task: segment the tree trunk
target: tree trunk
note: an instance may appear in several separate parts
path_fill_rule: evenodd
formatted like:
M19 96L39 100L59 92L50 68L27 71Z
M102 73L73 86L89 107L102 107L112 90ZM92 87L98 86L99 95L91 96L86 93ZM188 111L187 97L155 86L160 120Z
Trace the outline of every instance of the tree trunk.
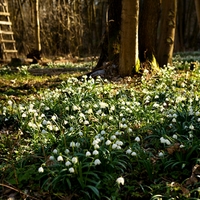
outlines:
M122 77L127 76L131 76L133 72L134 67L136 72L138 69L136 71L136 66L138 59L138 32L139 4L139 0L123 0L122 3L122 15L121 36L121 45L120 58L119 69L119 73Z
M35 32L36 46L35 45L36 50L40 52L41 51L41 47L40 34L40 24L39 9L39 0L35 0L34 3L34 15L35 21L34 19L35 23Z
M197 16L199 28L200 28L200 0L195 0L195 4Z
M161 33L159 41L158 54L158 62L161 67L168 64L168 63L172 64L172 59L174 44L175 35L176 21L177 4L177 0L162 0L162 7L161 26Z
M101 46L101 54L98 62L95 68L93 69L95 70L102 66L104 62L111 61L112 61L116 64L120 63L119 62L120 39L121 16L121 0L109 0L108 3L108 11L107 16L108 14L107 21L107 27L104 36Z
M152 56L153 54L156 58L157 46L157 39L158 25L160 14L160 0L142 0L140 4L140 11L139 36L139 53L140 61L146 61L146 59L150 60L151 61L152 60Z

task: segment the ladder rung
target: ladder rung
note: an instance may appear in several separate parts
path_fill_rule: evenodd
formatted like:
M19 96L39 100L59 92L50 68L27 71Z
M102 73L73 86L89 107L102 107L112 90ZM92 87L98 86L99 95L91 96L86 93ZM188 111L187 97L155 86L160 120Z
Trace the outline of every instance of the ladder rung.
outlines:
M17 53L17 50L3 50L4 53Z
M6 12L0 12L0 15L5 16L10 16L10 13Z
M0 43L15 43L15 40L0 40Z
M12 25L12 23L10 22L4 21L0 21L0 25Z
M11 31L4 31L0 30L0 34L12 35L15 34Z

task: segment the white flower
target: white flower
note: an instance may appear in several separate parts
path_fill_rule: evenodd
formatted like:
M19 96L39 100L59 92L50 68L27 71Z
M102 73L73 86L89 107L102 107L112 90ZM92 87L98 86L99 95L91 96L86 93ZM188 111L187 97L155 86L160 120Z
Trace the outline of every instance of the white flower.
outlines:
M136 142L140 142L140 138L137 136L135 139Z
M112 147L112 149L115 149L119 146L117 144L113 144Z
M178 138L176 134L175 133L172 137L175 139L177 139Z
M98 159L97 158L94 162L94 165L100 165L101 163L102 162Z
M120 146L124 145L123 144L123 142L118 140L117 142L116 140L116 144Z
M56 158L54 156L50 156L49 159L50 160L54 160Z
M57 117L54 115L50 118L54 121L55 121Z
M124 185L124 178L123 177L119 177L119 179L118 177L116 181L119 186L121 184Z
M168 146L169 145L172 143L167 139L166 138L165 142Z
M55 154L59 153L58 152L57 149L54 149L53 152Z
M164 155L163 152L159 152L158 156L161 157L165 156Z
M173 122L175 123L176 122L176 118L173 118L172 121Z
M108 139L105 144L108 145L112 144L111 143L110 139L109 141Z
M63 157L62 156L58 156L57 159L57 161L63 161Z
M68 154L70 152L67 148L65 151L65 154Z
M76 146L75 142L71 141L73 142L70 142L70 147L75 147Z
M136 152L132 152L131 155L133 156L137 156L137 153Z
M91 154L88 150L86 153L86 157L92 156L91 155Z
M103 135L106 133L103 129L100 134Z
M127 151L126 149L126 154L131 154L132 152L131 148L130 150L129 148Z
M43 129L42 131L42 135L43 134L49 133L47 131Z
M100 153L96 150L94 150L93 153L93 155L98 155Z
M71 165L72 163L69 161L68 160L65 164L67 167Z
M78 142L74 145L78 148L80 147L80 143Z
M83 136L83 133L81 131L77 134L79 134L79 136Z
M94 147L94 149L99 149L101 147L97 144L95 144Z
M43 167L39 167L38 170L39 173L43 173L44 171Z
M72 163L76 164L78 162L78 158L77 157L73 157L72 159Z
M100 102L100 104L99 102L100 108L104 108L108 107L108 104L104 102Z
M189 127L190 130L194 130L194 126L191 124Z
M114 136L113 134L110 138L111 140L115 140L116 138L115 134Z
M69 171L70 173L74 173L75 171L73 167L71 167L70 169L69 167Z

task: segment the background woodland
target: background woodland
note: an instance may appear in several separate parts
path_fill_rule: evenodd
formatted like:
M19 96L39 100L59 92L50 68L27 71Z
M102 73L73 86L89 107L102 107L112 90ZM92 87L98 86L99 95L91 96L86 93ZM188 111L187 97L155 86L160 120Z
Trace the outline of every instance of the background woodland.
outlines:
M108 18L109 0L41 0L39 4L40 29L42 53L46 56L62 56L68 54L75 56L99 55L105 31L108 27L108 24L112 21ZM11 20L13 24L13 29L17 47L19 54L24 55L28 54L35 46L34 1L32 0L8 0L9 7L9 11L11 15ZM178 0L176 33L174 49L175 52L180 51L195 51L199 49L200 43L200 36L195 6L195 1L187 0ZM140 18L145 15L145 5L149 2L145 0L140 0ZM157 10L158 12L154 14L159 16L161 11ZM152 9L156 8L152 5ZM142 33L140 37L144 37Z

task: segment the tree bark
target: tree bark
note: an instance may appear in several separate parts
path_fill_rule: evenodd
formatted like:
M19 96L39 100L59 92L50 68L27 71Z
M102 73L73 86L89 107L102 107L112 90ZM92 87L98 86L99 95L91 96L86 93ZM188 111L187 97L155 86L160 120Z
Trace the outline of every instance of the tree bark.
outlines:
M139 36L139 53L140 61L146 61L146 59L150 60L151 62L152 58L152 56L153 54L156 58L157 46L158 24L160 15L160 9L161 3L160 5L160 0L142 0L140 4L140 11Z
M95 68L93 69L95 70L99 68L103 65L103 63L108 61L112 61L116 64L120 63L119 62L120 41L120 37L121 19L121 9L122 3L121 5L121 0L109 0L108 3L107 23L107 27L105 32L101 46L101 52L99 60Z
M161 67L168 64L168 63L172 64L172 59L174 44L175 35L176 21L177 4L177 0L162 0L162 7L161 26L161 33L159 41L158 54L158 62Z
M122 3L122 14L121 35L121 47L120 56L119 69L119 73L122 77L127 76L131 76L133 72L134 67L136 72L139 69L135 69L138 61L138 37L139 7L139 0L123 0Z
M200 0L195 0L195 5L196 9L197 17L199 27L200 29Z
M35 0L34 3L34 15L35 21L34 19L35 23L35 33L36 45L35 47L38 52L42 51L41 50L41 46L40 33L40 24L39 9L39 0Z

